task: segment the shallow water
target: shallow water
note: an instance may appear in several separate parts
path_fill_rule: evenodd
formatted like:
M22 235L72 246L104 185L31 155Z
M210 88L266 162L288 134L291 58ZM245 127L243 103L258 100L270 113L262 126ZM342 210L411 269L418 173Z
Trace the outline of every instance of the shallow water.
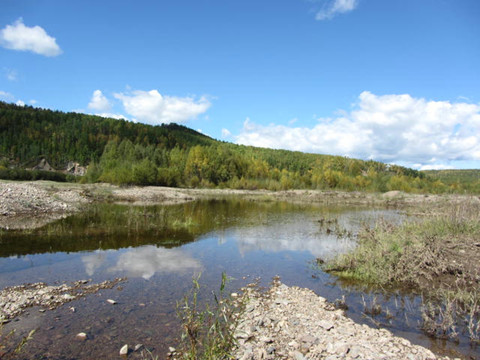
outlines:
M464 343L458 344L429 339L418 330L420 299L410 294L392 293L388 297L363 292L350 284L342 284L333 277L318 270L314 264L316 258L325 259L352 248L356 242L347 233L355 233L363 223L372 225L381 216L390 221L401 221L402 216L394 210L330 207L273 202L265 203L233 200L196 202L179 205L144 207L113 205L98 205L84 213L61 220L35 231L3 233L0 238L0 287L29 282L43 281L49 284L86 279L96 282L126 276L129 280L113 290L105 290L65 305L56 310L41 313L34 307L26 315L7 325L5 330L17 328L17 337L36 327L38 331L25 348L25 358L83 359L88 358L118 358L118 351L126 342L132 347L141 342L161 358L178 337L179 325L176 318L176 304L191 287L192 275L201 273L202 295L205 299L219 284L223 271L235 279L228 285L231 292L258 278L266 286L273 276L279 275L285 284L310 288L331 302L344 296L349 307L347 314L355 320L375 326L378 321L395 333L440 353L476 356L477 351ZM370 306L375 302L380 303L393 317L382 314L372 320L362 315L365 305ZM84 342L75 341L75 335L80 332L88 333L88 340ZM105 301L110 297L119 303L112 306ZM69 306L75 306L76 312L70 311Z

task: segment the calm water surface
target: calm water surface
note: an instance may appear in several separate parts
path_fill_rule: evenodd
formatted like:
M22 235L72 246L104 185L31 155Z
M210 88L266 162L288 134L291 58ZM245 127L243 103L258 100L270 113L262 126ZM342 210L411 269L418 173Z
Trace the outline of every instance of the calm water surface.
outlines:
M113 205L98 205L84 213L61 220L35 231L3 233L0 238L0 287L42 281L51 284L87 279L97 282L127 276L128 281L111 290L104 290L51 311L40 313L37 308L30 309L27 314L7 325L5 331L15 327L18 336L27 334L32 327L39 330L25 348L24 358L53 359L85 359L118 358L118 351L126 342L132 347L139 343L144 344L162 359L168 348L177 342L179 325L176 316L176 304L191 287L192 276L201 272L202 295L205 300L212 290L217 290L223 271L235 279L228 286L232 292L259 277L266 286L273 276L279 275L284 283L309 288L332 302L344 296L350 309L346 313L355 320L376 326L372 320L362 315L365 305L377 301L395 317L391 320L379 315L375 320L395 333L441 353L453 355L477 356L476 350L463 343L458 345L428 338L418 331L420 299L414 295L395 293L384 296L372 294L342 283L315 268L315 258L325 259L352 248L356 242L346 233L354 233L364 224L373 224L381 217L391 221L401 221L402 217L397 211L356 208L326 207L273 202L266 203L232 200L205 201L169 206L141 207ZM75 334L85 331L90 338L84 342L75 341ZM113 307L105 301L110 298L119 303ZM76 312L69 311L69 306L75 306Z

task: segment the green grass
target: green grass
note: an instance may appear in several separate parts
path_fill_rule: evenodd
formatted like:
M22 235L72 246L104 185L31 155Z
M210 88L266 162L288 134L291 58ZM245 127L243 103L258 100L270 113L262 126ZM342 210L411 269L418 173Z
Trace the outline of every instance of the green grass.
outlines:
M480 235L479 204L467 203L449 206L448 213L406 222L399 227L383 221L378 222L374 228L364 228L358 236L358 246L351 252L337 257L325 265L325 270L329 271L341 276L383 286L394 283L401 283L416 286L421 286L421 280L427 278L444 273L445 261L445 244L452 246L476 241Z
M422 314L423 318L422 328L430 335L458 339L459 329L469 337L471 342L476 343L480 342L480 303L479 270L480 204L473 200L460 203L447 205L445 209L435 209L437 215L414 219L398 226L381 221L373 228L365 228L358 236L358 246L349 253L341 255L322 265L325 270L345 279L350 279L383 290L402 288L408 288L423 296Z
M223 272L219 293L212 292L213 296L213 304L207 304L203 307L200 306L198 296L200 289L199 276L193 279L193 286L191 292L184 297L182 301L177 304L177 313L182 325L182 331L181 342L174 353L176 359L191 360L210 360L231 359L233 350L236 344L235 333L238 323L239 316L243 310L245 297L237 300L225 295L225 286L230 279Z

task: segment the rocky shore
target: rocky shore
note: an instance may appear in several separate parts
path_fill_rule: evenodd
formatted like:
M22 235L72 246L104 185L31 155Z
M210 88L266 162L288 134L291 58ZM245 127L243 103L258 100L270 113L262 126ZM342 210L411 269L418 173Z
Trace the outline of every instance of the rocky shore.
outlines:
M7 229L29 229L39 227L49 222L60 218L77 211L85 204L89 202L88 198L82 195L82 190L77 186L62 186L62 184L43 182L22 182L0 181L0 228Z
M395 336L385 329L375 329L365 325L361 325L346 317L343 312L310 290L287 286L276 280L267 292L262 293L254 288L247 288L244 295L249 298L235 334L239 345L235 352L235 358L241 360L274 359L291 359L295 360L318 359L334 360L339 359L396 359L423 360L448 359L448 357L438 357L426 348L416 345L405 339Z
M8 322L24 312L28 308L35 306L39 306L41 311L52 310L63 304L96 292L101 289L105 289L114 287L119 283L126 280L125 278L118 278L111 281L106 281L96 284L89 284L89 280L80 280L75 282L70 285L64 284L57 286L49 286L44 283L25 284L16 286L8 287L0 291L0 322Z

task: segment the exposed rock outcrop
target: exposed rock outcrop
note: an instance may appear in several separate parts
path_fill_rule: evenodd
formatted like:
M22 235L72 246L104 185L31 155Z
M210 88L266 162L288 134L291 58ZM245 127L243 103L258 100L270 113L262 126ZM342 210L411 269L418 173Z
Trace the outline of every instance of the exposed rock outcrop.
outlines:
M48 162L44 157L37 165L32 168L32 170L36 170L51 171L55 171L55 170Z
M86 173L86 167L82 166L79 163L71 161L67 164L66 172L72 174L76 176L84 176Z

